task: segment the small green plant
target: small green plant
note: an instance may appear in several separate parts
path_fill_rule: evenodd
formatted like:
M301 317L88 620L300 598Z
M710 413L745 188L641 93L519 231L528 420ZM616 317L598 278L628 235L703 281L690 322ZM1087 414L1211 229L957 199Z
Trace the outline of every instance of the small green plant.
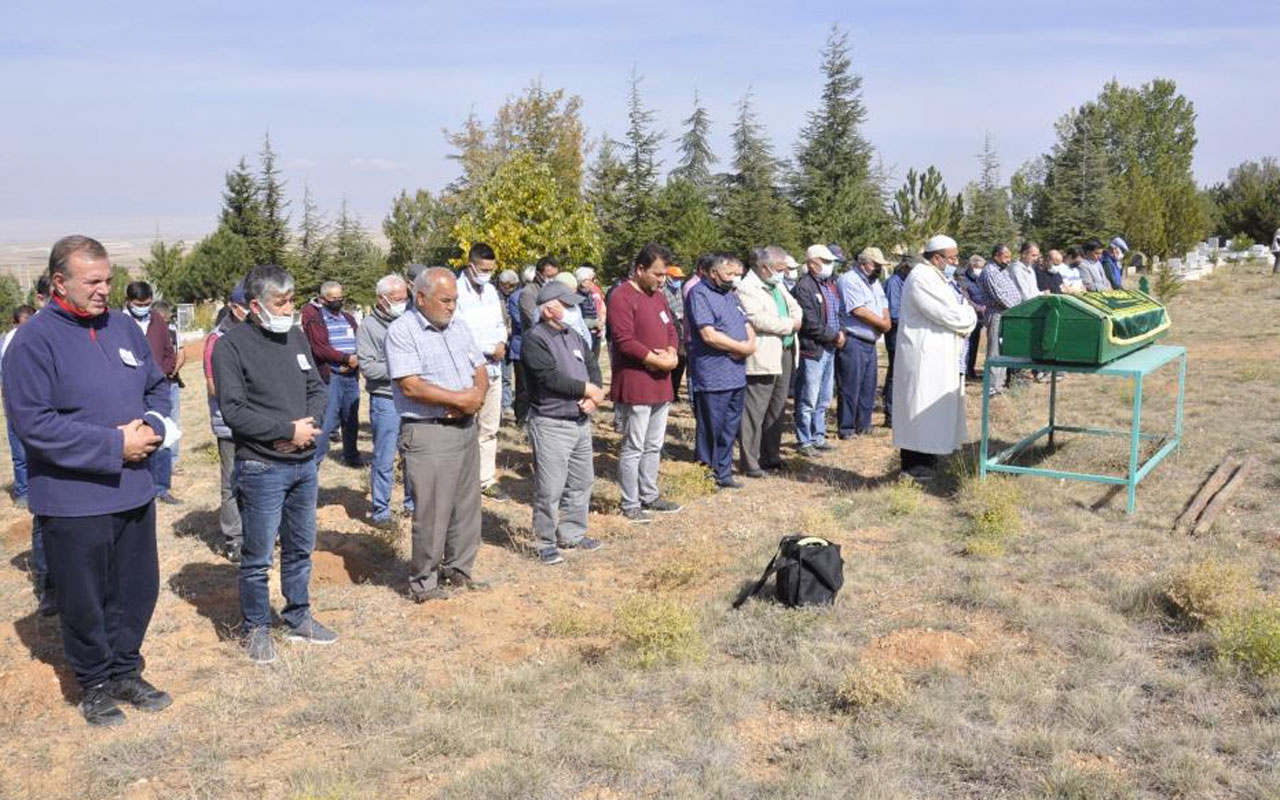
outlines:
M599 635L608 632L608 624L602 619L581 608L574 608L564 605L558 605L552 609L551 617L542 630L546 635L558 638L579 638Z
M908 697L907 683L897 671L885 665L872 661L861 661L846 673L837 690L836 697L839 708L847 712L856 713L873 707L898 705Z
M1280 606L1272 602L1229 613L1211 623L1210 629L1213 634L1215 650L1220 660L1240 666L1258 676L1268 676L1280 673Z
M981 557L994 557L1004 554L1007 540L1022 531L1023 523L1020 508L1023 499L1019 486L1015 482L999 476L991 476L984 480L971 480L963 486L958 498L960 506L969 519L965 534L965 554Z
M646 585L654 589L673 589L686 587L695 584L709 572L710 564L703 552L695 550L679 551L675 556L666 557L656 566L645 573Z
M921 487L916 481L906 478L902 478L888 487L888 512L890 516L897 517L911 516L919 509L923 496L923 491Z
M1182 292L1185 287L1182 277L1172 270L1167 260L1159 263L1154 272L1154 280L1152 284L1152 289L1157 299L1162 303L1166 305Z
M1186 564L1171 572L1165 581L1164 596L1176 615L1193 626L1198 627L1258 605L1259 594L1250 571L1243 566L1212 559Z
M659 479L663 496L683 504L714 494L717 491L712 474L699 464L671 461L663 461Z
M212 331L218 310L213 302L203 302L195 305L191 321L191 330Z
M671 598L649 595L639 595L623 603L617 608L615 630L623 646L639 666L647 668L666 662L671 663L689 660L700 656L703 650L703 643L697 627L697 618L687 604Z

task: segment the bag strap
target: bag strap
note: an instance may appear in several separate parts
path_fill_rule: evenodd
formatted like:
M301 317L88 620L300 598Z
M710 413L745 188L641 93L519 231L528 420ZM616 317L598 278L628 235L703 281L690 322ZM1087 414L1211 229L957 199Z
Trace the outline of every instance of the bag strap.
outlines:
M732 604L732 609L738 609L750 598L758 594L764 587L768 580L777 570L777 563L782 554L782 545L780 545L778 550L770 561L761 577L751 589L741 594Z

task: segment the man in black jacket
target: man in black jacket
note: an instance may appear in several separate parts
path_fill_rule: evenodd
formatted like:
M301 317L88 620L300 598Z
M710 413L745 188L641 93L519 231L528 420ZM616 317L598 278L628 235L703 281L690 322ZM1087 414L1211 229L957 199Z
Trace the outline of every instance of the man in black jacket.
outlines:
M601 372L590 348L573 328L582 297L558 281L550 281L540 288L536 297L537 323L523 335L521 360L529 385L530 410L528 428L534 459L533 525L540 560L545 566L563 563L560 548L590 551L602 547L602 543L586 535L589 503L594 478L590 416L604 399Z
M802 312L802 324L799 335L800 357L796 390L795 411L798 447L801 455L811 457L836 448L826 441L826 413L832 399L835 352L845 345L845 336L839 325L840 299L832 280L837 259L827 246L818 244L807 249L806 274L798 280L792 293Z
M281 589L287 603L281 613L289 640L331 645L338 636L311 617L309 598L310 561L316 538L317 468L315 457L316 438L321 432L315 421L324 415L328 396L304 335L293 325L294 283L289 273L276 265L255 266L245 280L245 296L252 317L229 331L219 342L212 359L218 403L236 446L236 485L243 530L239 585L247 654L256 663L270 663L277 657L270 631L271 620L268 575L278 534L281 546Z

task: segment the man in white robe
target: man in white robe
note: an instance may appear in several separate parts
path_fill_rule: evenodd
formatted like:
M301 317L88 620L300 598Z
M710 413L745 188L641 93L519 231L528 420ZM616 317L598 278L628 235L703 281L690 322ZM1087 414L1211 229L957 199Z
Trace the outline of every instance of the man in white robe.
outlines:
M901 451L903 472L918 480L932 479L936 456L954 453L967 439L962 356L962 345L978 321L976 314L952 279L945 277L945 268L958 262L958 246L952 238L938 234L925 243L923 262L914 266L904 285L900 312L893 392L893 442Z

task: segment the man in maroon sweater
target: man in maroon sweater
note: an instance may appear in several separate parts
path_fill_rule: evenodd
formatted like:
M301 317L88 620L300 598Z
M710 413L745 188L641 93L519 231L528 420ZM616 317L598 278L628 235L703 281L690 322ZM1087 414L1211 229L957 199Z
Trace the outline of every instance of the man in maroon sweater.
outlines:
M146 281L134 281L126 287L126 310L142 331L150 347L154 361L166 378L165 390L172 397L170 376L175 375L178 369L176 351L169 333L167 322L161 315L152 311L154 297L152 287ZM155 496L162 503L176 505L182 503L171 492L173 465L173 452L166 448L158 448L150 455L149 462L155 485Z
M673 255L664 247L650 242L637 255L628 279L609 293L607 312L613 359L611 394L622 437L618 474L622 495L621 510L624 517L635 523L651 522L650 512L678 512L682 506L660 498L657 479L669 408L674 396L669 373L679 364L677 333L663 290L668 265Z

